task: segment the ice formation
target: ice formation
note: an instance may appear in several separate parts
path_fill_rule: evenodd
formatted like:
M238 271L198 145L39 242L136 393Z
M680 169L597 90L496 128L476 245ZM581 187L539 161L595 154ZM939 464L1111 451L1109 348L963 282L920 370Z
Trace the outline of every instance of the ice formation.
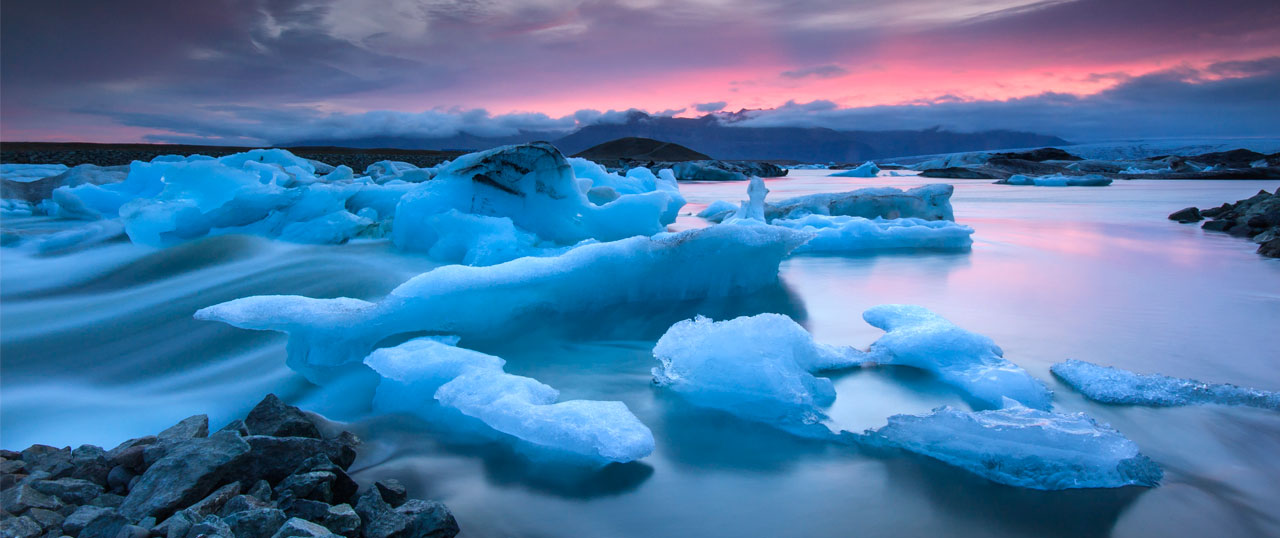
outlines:
M6 163L0 165L0 179L19 182L29 182L52 176L58 175L68 170L67 166L60 164L16 164Z
M737 210L739 206L727 201L721 200L716 200L710 204L696 215L701 218L708 219L714 219L717 221L723 220L725 216Z
M720 409L745 418L786 428L813 425L827 418L822 409L834 402L836 395L830 379L813 376L813 372L849 367L860 363L864 354L854 349L817 343L805 329L786 316L775 314L762 314L718 322L702 317L675 323L659 340L653 350L654 357L662 363L653 369L654 383L676 392L696 405Z
M873 161L867 161L855 168L830 174L830 177L846 177L869 178L876 177L881 170Z
M759 225L765 224L764 210L766 197L769 191L760 177L751 177L748 187L748 200L741 202L739 208L730 216L723 221L724 224L736 224Z
M1051 370L1054 375L1091 400L1111 404L1128 404L1166 407L1205 404L1248 406L1280 411L1280 392L1265 391L1228 384L1212 384L1190 379L1178 378L1155 374L1140 374L1112 367L1106 367L1079 360L1069 360L1052 366Z
M795 252L845 252L904 249L968 250L972 244L973 228L945 220L930 221L912 218L886 219L868 219L860 217L809 215L798 219L775 219L771 224L813 233L815 237Z
M950 200L954 187L948 184L929 184L903 191L892 187L872 187L840 193L820 193L796 197L765 205L765 216L768 222L781 218L794 219L810 215L852 216L875 219L917 218L927 220L955 220ZM727 210L717 213L705 212L699 215L713 222L721 222L733 213ZM728 209L727 204L718 207Z
M464 337L493 338L522 318L595 310L629 302L683 300L748 292L778 283L778 265L789 252L809 238L807 234L779 227L721 225L707 228L584 245L552 258L527 257L488 267L449 265L422 274L402 284L377 303L348 298L318 299L295 296L257 296L234 300L197 311L198 319L216 320L247 329L289 332L289 366L313 378L322 378L326 369L361 360L382 338L421 331L452 334Z
M380 411L421 413L428 421L437 416L429 412L435 402L481 421L493 429L533 444L609 461L628 462L648 456L655 449L653 434L622 402L577 400L558 402L559 394L557 390L534 379L505 373L505 361L501 358L457 347L434 338L418 338L391 348L378 349L364 359L364 363L382 377L375 396L374 407Z
M1046 386L1018 366L1003 358L1003 352L990 338L963 329L923 307L911 305L880 305L866 310L862 317L868 323L887 332L868 349L868 361L883 364L909 366L930 371L943 381L964 390L972 398L997 409L1011 399L1029 407L1045 410L1050 408L1052 395Z
M600 202L591 201L597 205L601 205L625 195L634 194L641 194L658 191L667 193L671 198L667 211L661 216L661 221L664 225L673 223L677 217L679 209L685 205L685 199L680 193L676 177L671 169L662 169L655 175L650 169L643 167L630 168L622 175L610 172L595 162L580 158L567 158L578 181L586 180L590 182L587 192L589 199L594 191ZM604 194L610 192L617 195Z
M599 206L591 202L564 156L547 142L505 147L464 155L441 169L431 181L419 185L401 198L396 208L392 240L401 249L425 252L441 261L464 261L475 264L489 264L540 253L539 248L571 245L587 240L611 241L638 235L649 236L663 231L684 201L673 185L654 177L654 190L623 195L615 185L610 185L620 196ZM471 252L471 244L485 252ZM634 183L643 183L638 173Z
M864 434L865 442L895 447L926 456L963 469L998 483L1019 487L1046 490L1081 488L1110 488L1134 485L1151 487L1158 484L1164 474L1157 465L1141 453L1134 443L1107 425L1098 423L1083 414L1059 414L1011 404L1003 409L974 412L960 411L944 406L927 415L898 415L890 417L886 426Z
M1016 174L1004 180L998 181L999 184L1045 186L1106 186L1112 184L1112 179L1100 175L1092 174L1081 176L1069 176L1058 174L1032 177Z

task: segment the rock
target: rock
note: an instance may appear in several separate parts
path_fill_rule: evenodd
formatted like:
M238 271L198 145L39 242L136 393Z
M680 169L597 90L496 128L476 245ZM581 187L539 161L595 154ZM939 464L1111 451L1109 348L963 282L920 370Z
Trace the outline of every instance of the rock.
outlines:
M190 538L216 537L221 538L235 538L229 525L220 518L216 516L211 515L206 517L201 521L192 525L186 536Z
M1173 220L1182 223L1189 223L1201 221L1203 218L1198 208L1194 207L1188 207L1173 213L1168 216L1169 220Z
M220 431L230 431L242 436L250 435L243 419L236 419L219 430Z
M185 538L193 525L197 523L199 518L190 512L185 510L177 512L151 529L152 536L163 536L167 538Z
M989 173L968 168L960 167L948 167L921 171L920 177L933 178L962 179L1001 179Z
M106 457L106 451L99 447L91 445L83 445L72 451L71 462L75 468L70 477L86 480L103 487L107 486L107 477L112 465Z
M325 502L336 503L353 502L358 491L358 485L347 474L344 469L331 461L327 456L322 454L306 459L294 473L313 472L320 471L332 473L335 477L331 484L333 500ZM299 495L300 499L306 497Z
M244 511L273 507L269 501L264 501L250 495L237 495L226 502L218 514L224 518L231 514Z
M434 501L426 501L418 499L411 499L395 510L409 519L410 523L408 534L403 536L414 538L422 537L431 538L452 538L460 531L455 519L448 508L444 504Z
M56 511L63 507L64 503L55 498L32 487L31 483L25 483L0 492L0 509L11 514L18 515L31 508L38 508Z
M303 437L319 439L321 435L312 421L298 408L284 404L280 399L273 394L268 394L263 400L252 409L244 421L247 431L251 435L282 437Z
M41 525L42 529L49 529L55 527L61 527L66 517L61 513L49 510L37 508L32 508L27 511L26 516L31 518Z
M69 447L61 449L45 445L34 445L22 451L22 458L28 473L39 471L48 473L50 480L70 476L75 469L71 461L71 451Z
M356 510L365 525L361 535L365 538L418 538L422 537L441 538L453 537L459 530L456 522L449 510L443 504L433 501L425 501L413 499L394 509L381 498L377 488L371 488L360 496Z
M1016 159L1037 162L1052 160L1079 161L1083 159L1059 148L1047 147L1024 152L1006 153L996 153L992 157L997 158Z
M300 499L305 499L329 503L333 502L333 490L332 485L336 478L333 472L322 471L313 471L288 476L278 484L274 490L277 498L288 494Z
M0 473L9 474L13 474L24 473L26 469L26 463L19 459L4 459L0 461Z
M134 519L152 516L159 518L167 517L178 509L191 504L207 495L225 478L237 469L251 446L243 439L230 432L222 432L204 439L191 439L174 445L165 456L150 467L131 488L121 508L121 512Z
M1280 258L1280 238L1272 239L1260 245L1257 251L1257 253L1265 257Z
M185 509L201 517L220 512L225 504L230 500L240 494L241 490L241 486L240 482L233 482L217 489L200 501Z
M119 495L108 493L104 493L93 500L89 505L110 508L119 508L123 503L125 498Z
M100 517L102 517L115 512L111 508L92 506L81 506L65 518L61 525L64 531L69 535L75 536L90 523Z
M251 449L241 464L237 466L236 475L232 478L246 482L264 480L271 482L278 482L293 473L305 461L315 454L322 454L343 469L349 468L355 457L355 446L359 440L347 434L331 440L300 437L276 437L253 435L242 439Z
M144 452L146 447L155 443L159 440L153 435L129 440L107 452L106 457L109 464L122 466L136 473L145 470L144 461Z
M743 181L753 177L781 177L786 175L788 171L770 163L748 161L698 160L673 163L650 163L650 168L656 170L663 168L671 168L677 179L684 181Z
M158 434L157 438L162 441L173 441L208 437L208 415L200 414L185 419Z
M21 460L21 454L22 453L6 449L0 449L0 459L13 460Z
M398 480L392 479L387 479L374 482L374 487L377 488L380 495L383 500L393 507L398 507L408 500L407 489Z
M150 534L150 530L138 525L124 525L118 532L115 538L148 538Z
M342 504L331 506L322 502L287 497L281 500L280 507L288 517L294 517L317 523L334 533L351 538L359 535L362 519L349 504Z
M265 480L259 480L248 492L247 494L253 496L262 501L267 502L271 500L272 496L272 490L269 483Z
M317 524L296 518L291 518L284 523L280 528L271 538L307 537L308 538L328 538L336 536L324 527Z
M40 536L43 530L39 524L33 518L26 516L18 517L5 517L0 520L0 535L4 538L36 538Z
M88 503L99 495L103 493L103 488L97 484L86 480L73 478L63 478L56 480L48 480L32 481L31 487L42 493L54 496L66 503L79 505Z
M1204 223L1202 226L1203 229L1211 231L1225 231L1229 227L1233 225L1234 221L1222 220L1213 220Z
M78 534L78 538L116 538L116 536L124 526L129 524L129 520L124 516L115 510L109 509L105 512L102 512L88 522ZM67 530L67 523L64 521L64 530ZM68 520L72 517L68 516Z
M112 492L123 493L127 493L127 488L129 484L137 475L122 465L117 465L110 470L107 477L108 486Z
M264 507L236 512L224 517L223 520L236 538L270 538L288 519L284 512L275 508Z

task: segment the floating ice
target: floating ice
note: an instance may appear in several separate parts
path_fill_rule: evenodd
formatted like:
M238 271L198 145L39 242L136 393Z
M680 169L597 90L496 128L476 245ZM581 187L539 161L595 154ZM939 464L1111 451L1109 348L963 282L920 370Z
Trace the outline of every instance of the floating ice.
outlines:
M867 161L855 168L831 174L829 177L848 177L869 178L876 177L881 170L873 161Z
M721 220L726 216L737 210L739 206L727 201L721 200L716 200L710 204L696 215L697 216L706 219L710 219L715 218L717 222Z
M1248 406L1280 411L1280 392L1265 391L1228 384L1212 384L1190 379L1177 378L1156 374L1140 374L1111 367L1106 367L1079 360L1069 360L1050 367L1053 374L1091 400L1112 404L1129 404L1166 407L1205 404Z
M973 229L967 226L944 220L932 221L910 218L902 218L890 220L843 216L810 215L797 219L775 219L771 224L813 233L815 237L795 252L846 252L903 249L964 250L971 248Z
M803 428L827 419L822 409L834 402L836 395L830 379L813 376L812 372L848 367L860 363L864 354L854 349L817 343L805 329L786 316L775 314L761 314L718 322L702 317L676 323L659 340L653 350L654 357L662 363L653 369L655 383L678 393L696 405L720 409L751 420L763 422L789 429Z
M591 183L587 191L589 198L592 190L613 192L617 196L605 196L608 200L601 199L601 203L591 202L597 205L603 205L624 195L633 194L641 194L660 191L669 194L670 200L667 210L661 217L661 222L665 225L675 222L679 209L685 205L685 198L680 194L677 180L672 170L668 169L659 170L656 176L649 168L639 167L628 169L624 175L609 172L602 166L586 159L569 157L567 161L571 166L578 181L586 180Z
M929 184L904 191L889 187L874 187L839 193L821 193L785 199L780 202L765 204L765 216L768 221L781 218L800 218L810 214L856 216L870 219L875 218L893 219L902 218L918 218L926 220L955 220L950 200L954 187L948 184ZM728 217L729 212L703 217L714 222L719 222Z
M1096 174L1091 174L1083 176L1069 176L1058 174L1032 177L1017 174L1006 179L995 182L998 184L1046 186L1106 186L1112 184L1112 179Z
M649 455L656 445L651 431L632 414L623 402L573 400L556 403L559 391L534 379L505 373L503 369L505 361L498 357L456 347L433 338L418 338L391 348L377 349L363 361L383 378L377 389L374 405L379 411L403 411L420 413L429 420L435 417L429 411L433 400L483 422L496 430L537 445L616 462L632 461Z
M764 215L765 199L769 191L760 177L751 177L748 187L748 200L741 202L740 207L730 216L724 220L724 224L765 225L765 219Z
M880 305L864 311L863 318L868 323L887 332L868 349L868 362L915 367L932 372L942 380L963 390L974 399L996 408L1003 406L1006 399L1011 399L1029 407L1046 410L1050 408L1052 395L1044 384L1016 365L1003 358L1003 352L990 338L963 329L923 307L911 305Z
M722 225L708 228L580 246L554 258L523 258L490 267L444 266L412 278L375 303L348 298L321 299L293 296L258 296L239 299L198 310L196 318L222 321L241 328L289 332L289 366L316 379L328 368L360 360L385 337L422 331L454 334L464 337L494 338L518 320L555 314L587 311L630 302L683 300L748 292L778 283L778 264L789 252L809 238L807 234L779 227Z
M602 205L592 204L584 193L569 164L558 150L546 143L531 143L464 155L440 170L433 180L420 185L402 197L396 208L392 239L402 249L426 252L436 256L453 251L456 257L442 261L483 260L487 263L502 261L501 257L480 256L464 252L459 258L455 249L440 250L435 248L442 239L453 244L523 245L527 248L508 251L513 257L537 253L520 232L535 235L537 243L555 247L575 244L588 239L610 241L638 235L653 235L666 229L664 219L672 217L684 201L676 191L661 189L634 194L622 194L616 199ZM459 220L456 214L468 214L486 218L467 220L475 234L468 240L451 226ZM509 227L494 220L506 218L518 231L512 236Z
M1079 488L1112 488L1132 485L1152 487L1157 485L1164 474L1157 465L1141 453L1135 444L1107 425L1098 423L1083 414L1058 414L1017 405L1001 409L975 412L960 411L944 406L927 415L898 415L890 417L886 426L863 435L866 442L896 447L923 455L966 470L998 483L1019 487L1044 490L1057 490Z
M29 182L48 177L58 175L68 170L68 166L61 164L7 164L0 164L0 179L18 182Z

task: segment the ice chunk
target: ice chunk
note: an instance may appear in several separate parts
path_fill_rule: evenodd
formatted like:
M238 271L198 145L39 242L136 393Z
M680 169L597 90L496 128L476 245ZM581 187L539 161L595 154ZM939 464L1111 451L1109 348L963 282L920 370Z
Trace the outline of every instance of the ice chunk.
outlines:
M992 407L1001 407L1007 398L1033 408L1046 410L1050 408L1052 395L1044 384L1016 365L1003 358L1003 352L990 338L963 329L923 307L911 305L880 305L864 311L863 318L868 323L887 332L868 349L869 361L885 364L908 366L930 371L942 380L963 390L971 397Z
M1265 391L1228 384L1212 384L1190 379L1178 378L1155 374L1140 374L1112 367L1106 367L1079 360L1069 360L1052 366L1051 370L1054 375L1091 400L1112 404L1128 404L1166 407L1205 404L1248 406L1280 411L1280 392Z
M1083 176L1069 176L1058 174L1042 176L1028 176L1017 174L1006 179L997 181L996 184L1047 186L1106 186L1112 184L1112 179L1096 174L1091 174Z
M754 223L765 224L764 210L766 197L769 191L760 177L751 177L748 188L748 200L741 202L740 206L733 215L724 220L725 224L744 223Z
M382 377L375 396L375 408L382 411L403 411L419 413L430 421L432 400L483 422L494 429L533 444L610 461L625 462L640 459L652 453L655 443L651 431L632 414L623 402L572 400L557 403L559 392L535 379L504 373L504 359L458 347L430 338L418 338L395 347L376 350L363 361Z
M124 226L119 220L113 219L92 222L70 229L38 237L31 242L32 249L39 254L52 254L89 246L111 240L124 235Z
M855 168L830 174L830 177L848 177L869 178L876 177L881 170L873 161L867 161Z
M68 170L68 166L61 164L18 164L6 163L0 165L0 178L5 180L25 183L60 174Z
M603 205L592 204L581 189L571 167L559 151L546 142L509 146L462 156L439 172L435 179L420 185L402 198L396 208L392 240L402 249L429 252L450 230L441 227L440 215L451 211L488 217L507 218L521 231L533 234L539 240L561 246L575 244L587 239L610 241L638 235L652 235L665 230L665 222L683 203L677 192L662 189L635 194L625 194ZM510 243L519 241L518 237L488 238L484 242ZM497 229L486 226L487 233Z
M721 200L716 200L710 204L696 215L698 217L719 222L738 209L739 206L727 201Z
M866 218L918 218L926 220L955 220L950 198L954 190L953 186L946 184L929 184L904 191L889 187L874 187L839 193L820 193L787 199L765 205L765 216L768 221L781 218L796 219L810 214L855 216ZM728 214L707 216L708 220L718 222L729 215Z
M827 419L822 409L834 402L836 395L830 379L814 376L812 372L849 367L862 361L864 354L852 348L817 343L805 329L786 316L775 314L761 314L718 322L702 317L676 323L659 340L653 350L654 357L662 364L653 369L654 382L679 394L696 405L724 410L744 418L798 431Z
M1083 414L1059 414L1014 405L1002 409L974 412L960 411L944 406L927 415L898 415L890 417L886 426L863 435L866 442L896 447L926 456L963 469L998 483L1019 487L1044 490L1057 490L1077 488L1112 488L1132 485L1152 487L1157 485L1164 474L1157 465L1141 453L1135 444L1107 425L1098 423Z
M843 216L810 215L797 219L775 219L771 224L814 233L815 237L795 252L847 252L881 250L907 249L968 250L972 244L973 228L944 220L932 221L910 218L903 218L890 220Z
M198 310L196 318L221 321L246 329L283 331L290 334L289 353L291 367L313 377L326 367L358 361L385 337L422 331L491 338L525 317L586 311L637 301L673 301L744 293L778 283L778 265L789 252L809 238L807 234L779 227L722 225L708 228L580 246L553 258L523 258L488 267L449 265L426 272L402 284L376 303L345 299L313 299L289 296L260 296L239 299Z
M597 200L591 200L595 205L604 205L624 195L657 192L666 193L670 199L666 210L660 219L664 225L673 223L677 217L679 209L685 205L685 198L681 195L674 173L669 169L660 170L656 175L648 168L637 167L627 170L624 175L609 172L602 166L594 162L580 158L568 158L567 161L571 166L577 179L589 181L591 186L587 193L597 190ZM607 196L602 193L611 191L615 196Z

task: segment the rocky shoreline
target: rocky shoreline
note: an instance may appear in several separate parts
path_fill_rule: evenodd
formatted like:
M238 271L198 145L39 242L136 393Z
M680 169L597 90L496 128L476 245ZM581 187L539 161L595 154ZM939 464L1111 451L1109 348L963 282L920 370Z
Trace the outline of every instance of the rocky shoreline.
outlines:
M8 164L63 164L69 167L90 164L104 167L129 165L134 160L148 162L161 155L190 155L197 154L220 157L254 149L247 147L152 144L37 143L32 142L0 143L0 162ZM359 171L377 162L386 160L407 162L419 167L431 167L466 153L465 151L453 151L349 148L321 146L284 147L298 157L322 162L334 166L345 165Z
M1212 219L1201 225L1204 230L1224 232L1231 235L1247 237L1259 244L1257 253L1267 257L1280 258L1280 189L1275 193L1269 193L1264 190L1249 198L1232 203L1226 203L1219 207L1201 210L1195 207L1188 207L1170 214L1168 218L1181 223L1192 223L1207 219Z
M450 538L460 531L448 507L438 502L408 498L405 488L395 480L377 481L362 490L346 472L355 460L359 439L348 431L329 436L305 413L270 394L247 415L210 434L207 415L192 416L156 435L132 439L110 450L86 444L74 449L34 445L20 452L0 450L0 535L4 538L189 538L208 537L231 538Z

